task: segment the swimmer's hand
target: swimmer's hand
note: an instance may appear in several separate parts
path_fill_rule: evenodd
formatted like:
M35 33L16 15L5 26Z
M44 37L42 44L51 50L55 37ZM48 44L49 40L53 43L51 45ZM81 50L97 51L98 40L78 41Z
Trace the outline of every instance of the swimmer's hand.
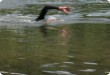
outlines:
M70 7L66 6L61 6L60 5L59 10L62 11L67 14L71 11Z

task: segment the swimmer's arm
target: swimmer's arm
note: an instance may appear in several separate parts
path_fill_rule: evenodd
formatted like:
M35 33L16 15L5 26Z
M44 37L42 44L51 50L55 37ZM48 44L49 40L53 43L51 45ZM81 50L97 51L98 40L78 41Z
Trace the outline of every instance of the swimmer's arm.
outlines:
M57 7L57 6L46 5L41 11L37 19L35 20L38 21L44 19L46 14L47 14L48 10L53 9L54 9L65 12L66 13L68 13L70 10L70 8L66 6L61 6Z
M48 10L50 9L54 9L59 10L59 7L50 5L46 5L44 8Z
M38 21L44 19L46 14L47 14L48 10L53 9L59 10L59 7L48 5L47 5L44 7L43 8L40 13L38 17L37 19L36 17L36 21Z

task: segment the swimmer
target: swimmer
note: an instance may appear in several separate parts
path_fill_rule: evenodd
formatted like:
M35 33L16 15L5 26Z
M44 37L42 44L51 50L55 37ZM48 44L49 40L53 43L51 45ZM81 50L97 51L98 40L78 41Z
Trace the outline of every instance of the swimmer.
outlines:
M45 19L46 13L47 15L48 10L55 9L61 11L65 13L68 13L70 10L71 9L67 6L61 6L57 7L57 6L46 5L45 8L44 6L39 15L35 20L38 21ZM53 18L52 19L48 19L47 21L51 21Z

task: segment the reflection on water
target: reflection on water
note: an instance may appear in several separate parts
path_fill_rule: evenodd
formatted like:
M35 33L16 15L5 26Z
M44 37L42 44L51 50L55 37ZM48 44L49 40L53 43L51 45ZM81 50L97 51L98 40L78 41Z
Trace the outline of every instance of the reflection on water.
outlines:
M40 31L45 38L48 34L47 30L47 26L46 25L42 25L40 28Z
M37 75L35 74L44 75L48 74L51 75L106 75L110 70L109 62L110 64L109 57L110 59L109 53L110 55L109 48L110 48L109 45L110 44L109 39L110 41L109 35L110 31L109 30L109 25L105 24L71 24L73 25L54 26L55 30L53 29L47 28L51 26L46 26L46 25L41 27L25 26L23 28L13 29L5 27L6 26L0 28L0 73L8 75Z

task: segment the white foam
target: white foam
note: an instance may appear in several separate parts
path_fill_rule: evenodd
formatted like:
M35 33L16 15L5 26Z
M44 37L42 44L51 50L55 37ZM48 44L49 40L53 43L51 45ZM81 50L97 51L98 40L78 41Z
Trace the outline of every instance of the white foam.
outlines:
M2 73L0 73L0 75L2 75Z
M66 24L70 24L81 23L103 23L110 24L110 19L108 18L83 18L80 14L66 15L48 15L52 17L49 18L57 19L56 20L52 22L40 21L37 22L33 19L36 19L37 16L35 15L28 15L14 14L8 14L6 15L0 15L0 26L7 26L11 28L16 27L30 26L34 26L38 27L45 24L50 25L54 25L54 26Z
M65 64L74 64L74 62L62 62Z
M90 62L83 62L84 64L91 65L98 65L98 63Z
M42 72L53 74L57 74L68 75L77 75L75 74L70 73L72 72L64 71L49 71L46 70Z
M97 70L95 69L83 69L85 70L80 70L78 71L87 72L95 72Z
M4 71L0 71L0 73L9 73L5 71Z

